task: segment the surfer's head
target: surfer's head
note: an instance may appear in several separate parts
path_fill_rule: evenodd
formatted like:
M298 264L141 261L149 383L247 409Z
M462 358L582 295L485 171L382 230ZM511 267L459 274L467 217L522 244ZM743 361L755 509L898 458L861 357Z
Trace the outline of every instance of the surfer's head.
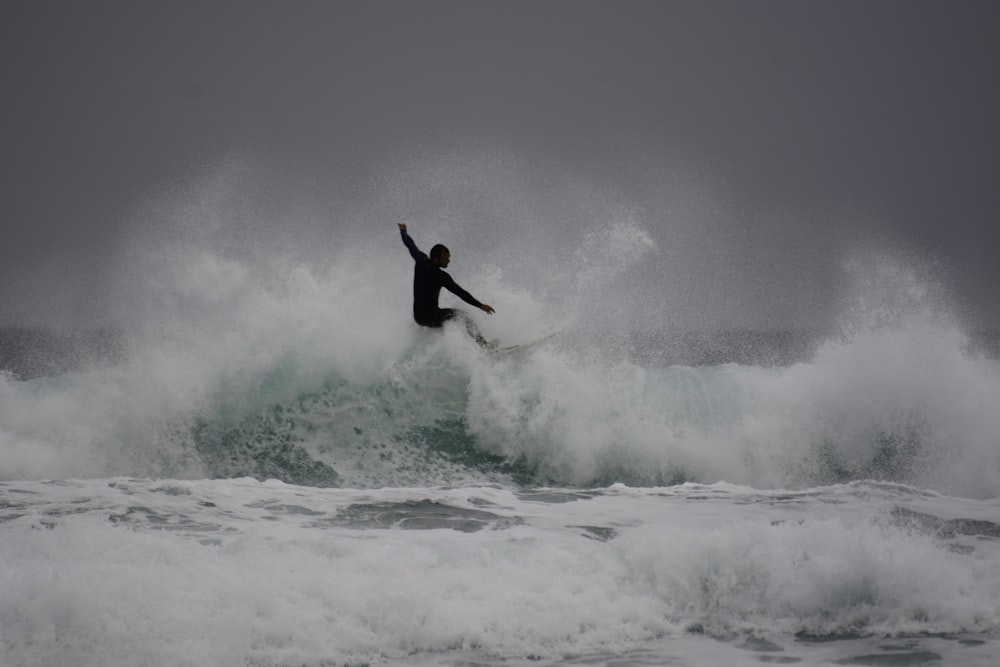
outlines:
M436 244L431 248L429 256L432 263L441 268L446 268L450 261L450 252L448 248L441 244Z

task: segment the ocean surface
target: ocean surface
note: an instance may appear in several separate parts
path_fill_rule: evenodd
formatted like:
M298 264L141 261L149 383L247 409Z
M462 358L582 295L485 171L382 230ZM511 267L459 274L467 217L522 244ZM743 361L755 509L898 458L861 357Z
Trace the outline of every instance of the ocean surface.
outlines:
M350 262L320 273L297 265L261 278L250 265L197 249L144 265L143 299L122 299L135 327L74 336L7 330L0 396L0 665L16 667L439 665L949 665L993 667L1000 663L1000 360L911 290L901 307L867 309L833 332L596 331L490 273L471 275L473 293L495 295L496 317L478 318L487 335L508 344L563 331L540 346L500 358L484 353L458 328L423 332L407 318L409 266L394 236L380 275Z

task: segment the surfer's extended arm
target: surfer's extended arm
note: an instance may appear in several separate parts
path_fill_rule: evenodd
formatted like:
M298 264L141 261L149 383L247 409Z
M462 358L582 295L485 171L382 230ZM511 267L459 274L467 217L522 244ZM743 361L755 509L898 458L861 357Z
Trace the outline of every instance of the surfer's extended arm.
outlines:
M398 225L401 235L403 241L415 261L424 260L428 259L427 255L425 254L417 248L414 242L407 233L407 228L405 223L398 223Z
M445 273L446 279L443 283L444 287L467 303L476 307L488 314L492 314L496 311L490 305L482 303L462 288L449 276Z
M467 303L487 312L492 313L493 309L477 300L468 292L462 288L446 273L442 271L443 280L441 285Z

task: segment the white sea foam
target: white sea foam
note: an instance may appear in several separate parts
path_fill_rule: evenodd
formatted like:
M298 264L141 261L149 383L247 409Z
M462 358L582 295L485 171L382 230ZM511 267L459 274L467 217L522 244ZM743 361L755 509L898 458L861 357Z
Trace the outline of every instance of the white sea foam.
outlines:
M853 485L791 493L767 493L725 484L654 489L615 488L585 493L557 490L520 494L501 488L326 490L241 480L157 482L115 479L56 483L4 482L1 551L4 595L0 604L5 664L28 665L354 664L464 650L489 660L625 652L696 629L716 638L780 635L791 653L790 634L994 633L1000 630L1000 555L993 540L958 534L947 539L893 518L892 508L905 507L918 516L957 514L971 521L996 517L997 505L922 494L906 487ZM474 513L473 525L448 522L448 512ZM361 507L385 512L381 521L357 510ZM428 523L405 524L403 511Z

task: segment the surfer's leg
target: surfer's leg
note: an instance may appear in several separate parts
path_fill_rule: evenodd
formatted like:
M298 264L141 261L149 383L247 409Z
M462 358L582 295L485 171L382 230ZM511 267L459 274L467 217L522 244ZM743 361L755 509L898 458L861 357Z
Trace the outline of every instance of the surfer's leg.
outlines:
M451 315L447 314L450 309L439 309L438 311L430 315L414 316L415 321L421 326L432 328L441 328L446 320L450 319Z
M454 320L460 320L464 325L468 334L481 346L486 347L491 347L490 343L482 336L474 320L463 311L454 309L442 309L443 317L443 321Z

